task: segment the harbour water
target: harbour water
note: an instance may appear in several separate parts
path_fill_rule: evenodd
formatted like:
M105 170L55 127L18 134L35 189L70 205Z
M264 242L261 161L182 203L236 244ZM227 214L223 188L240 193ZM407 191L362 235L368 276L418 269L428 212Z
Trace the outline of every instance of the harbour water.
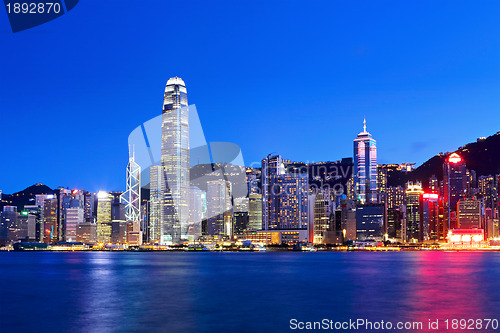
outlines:
M423 329L407 331L428 332L428 322L438 320L442 328L445 320L462 319L500 319L500 253L448 252L428 252L370 253L366 252L260 253L152 253L110 252L0 252L0 331L35 332L291 332L291 320L298 322L317 322L326 319L336 322L361 319L376 322L423 322ZM490 327L485 332L500 331ZM361 328L361 332L376 331Z

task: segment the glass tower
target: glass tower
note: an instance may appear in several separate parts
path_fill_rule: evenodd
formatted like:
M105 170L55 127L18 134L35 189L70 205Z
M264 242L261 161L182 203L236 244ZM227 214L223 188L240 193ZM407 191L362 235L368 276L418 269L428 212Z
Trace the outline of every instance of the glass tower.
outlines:
M189 116L187 96L187 92L184 81L178 77L168 79L165 90L162 117L162 133L161 156L162 179L161 186L161 235L160 240L161 244L176 244L187 237L189 207L189 197L190 179L189 168L190 164L189 157Z
M376 195L377 189L377 152L376 141L369 132L366 131L366 120L364 120L363 132L359 133L357 137L354 141L354 190L356 195L356 199L363 204L368 203L376 203L377 199Z

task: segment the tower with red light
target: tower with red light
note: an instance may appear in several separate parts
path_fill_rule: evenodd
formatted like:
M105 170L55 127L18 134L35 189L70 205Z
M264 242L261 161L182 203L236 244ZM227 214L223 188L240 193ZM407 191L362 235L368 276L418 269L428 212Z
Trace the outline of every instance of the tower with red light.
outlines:
M460 155L456 153L453 153L448 156L443 165L443 186L445 218L447 221L448 229L452 229L457 227L457 220L456 216L457 212L457 205L460 200L465 198L467 186L467 176L466 163Z

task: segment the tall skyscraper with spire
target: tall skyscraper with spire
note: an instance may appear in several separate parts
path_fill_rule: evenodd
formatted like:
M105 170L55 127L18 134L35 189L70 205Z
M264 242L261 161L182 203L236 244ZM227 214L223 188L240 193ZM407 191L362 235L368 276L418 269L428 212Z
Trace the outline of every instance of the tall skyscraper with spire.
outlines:
M129 162L127 166L127 181L126 192L121 195L121 201L125 206L125 216L127 224L128 232L127 238L129 243L134 245L138 245L142 244L142 235L140 223L141 223L141 168L135 161L135 151L133 146L132 151L129 157Z
M189 208L189 196L190 178L189 169L190 165L189 150L189 113L186 87L184 81L178 77L168 79L165 90L162 117L161 173L162 171L161 190L161 231L160 244L177 244L187 236Z
M354 180L354 187L356 198L359 201L363 204L368 203L377 203L377 152L376 141L366 129L366 119L363 120L363 132L359 133L357 137L354 141L354 172L353 176Z

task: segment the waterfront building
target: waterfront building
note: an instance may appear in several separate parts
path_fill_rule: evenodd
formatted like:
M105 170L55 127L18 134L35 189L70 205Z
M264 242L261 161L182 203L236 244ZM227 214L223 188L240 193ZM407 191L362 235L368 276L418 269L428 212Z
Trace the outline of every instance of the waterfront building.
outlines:
M30 212L24 210L19 213L17 217L16 232L16 236L17 240L31 241L35 241L36 229L36 216L28 213Z
M378 241L383 241L385 233L385 204L367 204L365 205L358 205L356 208L356 238L361 241L371 240Z
M111 242L115 244L127 244L127 239L128 239L127 235L128 223L124 220L112 220L111 223Z
M36 205L24 205L24 211L26 211L29 215L33 215L35 218L35 233L34 240L37 242L43 242L43 220L42 216L43 216L41 207L40 207L35 204Z
M161 166L150 166L150 197L149 206L150 204L149 213L149 237L148 241L151 243L159 242L161 233L161 178L161 170L162 170Z
M76 242L76 235L77 225L84 222L84 207L71 207L66 209L65 226L65 238L66 242Z
M357 234L357 224L356 207L356 203L354 200L346 199L340 199L340 206L338 210L340 211L340 216L343 238L344 241L352 240L356 240Z
M439 195L436 193L424 193L422 197L422 216L423 236L423 240L431 240L438 241L443 240L442 235L448 232L441 229L443 225L442 219L443 217L440 213L440 204Z
M234 198L234 209L233 207L234 215L234 235L243 235L246 230L247 230L249 221L249 198L243 197Z
M141 203L141 168L135 161L135 152L134 149L129 157L129 162L127 166L126 179L126 192L120 196L120 204L125 206L125 220L130 227L131 230L127 233L127 237L135 239L132 243L136 245L142 244L141 213L142 206Z
M93 244L97 242L97 224L95 223L86 222L78 224L77 223L76 232L76 242L79 242L89 244Z
M206 215L207 209L207 205L206 192L198 188L199 187L191 186L189 194L189 220L188 237L195 240L202 236L202 221Z
M161 184L161 231L160 244L177 244L187 238L189 206L190 169L189 146L189 114L186 85L180 77L173 77L168 80L166 84L162 114L162 133L161 156L162 179Z
M408 182L406 188L405 198L406 206L406 233L407 241L412 242L422 242L424 239L424 229L422 215L422 200L424 192L421 183L416 183Z
M273 156L269 155L262 160L262 209L263 225L262 229L267 230L278 229L280 212L279 192L280 190L279 179L285 172L284 164L280 155L275 155Z
M357 137L354 141L354 189L356 198L361 204L377 202L377 150L376 141L366 129L366 120L364 120L363 132L359 133Z
M58 218L58 200L55 195L47 195L43 203L43 211L44 231L43 242L48 244L59 241L58 234L58 224L57 226Z
M307 174L295 173L290 173L279 176L279 214L277 228L282 230L289 229L308 229L309 222L308 215L308 181Z
M2 211L0 215L0 246L4 246L16 240L17 240L16 228L18 215L16 206L4 206Z
M483 205L481 200L469 199L463 199L458 202L458 209L457 213L458 223L458 229L483 229Z
M222 237L225 236L232 237L233 233L232 222L233 214L231 202L231 185L230 181L220 180L207 181L207 235L212 236L218 236Z
M107 243L111 241L111 223L112 219L111 214L111 204L113 199L112 195L101 190L98 194L97 215L97 241L100 243Z
M406 234L406 231L403 231L403 227L404 223L406 210L404 206L402 205L398 207L387 208L387 234L389 239L399 241L403 241L407 240L402 236Z
M337 230L339 231L341 236L341 230L336 229L334 212L335 214L335 203L332 199L329 191L321 191L315 196L313 214L310 215L313 222L313 244L331 244L339 242Z
M249 220L247 229L255 231L258 230L262 230L263 221L262 210L263 205L262 202L262 194L249 194Z
M479 177L478 182L478 196L484 200L484 204L485 208L495 208L498 201L497 177L489 175L487 176L483 176Z
M443 183L444 205L447 223L448 223L448 229L452 229L457 228L456 211L458 201L466 198L467 183L466 166L465 162L460 155L456 153L452 153L445 161L443 165Z
M263 230L308 229L309 221L309 206L308 201L309 185L307 173L302 173L296 168L287 172L285 170L285 164L280 155L271 156L270 155L262 160L262 206Z

